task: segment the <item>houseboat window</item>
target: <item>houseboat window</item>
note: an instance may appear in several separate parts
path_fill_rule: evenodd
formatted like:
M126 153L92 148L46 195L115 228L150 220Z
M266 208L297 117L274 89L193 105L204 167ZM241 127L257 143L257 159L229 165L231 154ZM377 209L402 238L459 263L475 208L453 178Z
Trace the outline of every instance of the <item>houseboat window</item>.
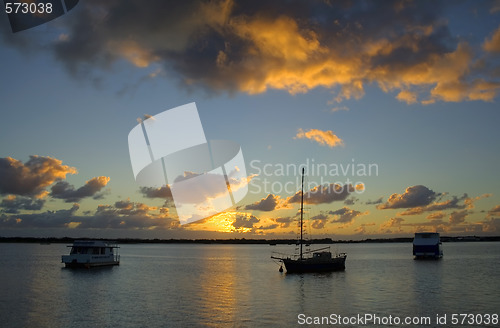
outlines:
M85 254L87 253L85 248L79 247L72 247L72 249L70 253L71 254Z
M109 248L110 254L113 254L113 248Z
M105 249L106 248L102 247L100 249L100 254L104 255L105 253Z
M98 255L100 250L98 249L100 248L93 248L92 250L92 254L97 255Z

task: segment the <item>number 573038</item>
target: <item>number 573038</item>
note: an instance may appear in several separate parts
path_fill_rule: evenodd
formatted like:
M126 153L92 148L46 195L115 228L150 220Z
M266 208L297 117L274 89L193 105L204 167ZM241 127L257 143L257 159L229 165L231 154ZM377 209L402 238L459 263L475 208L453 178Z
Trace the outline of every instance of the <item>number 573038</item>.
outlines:
M48 2L49 3L38 3L16 2L5 2L5 12L8 14L14 13L16 14L20 13L25 14L43 14L48 13L48 14L52 13L52 3Z

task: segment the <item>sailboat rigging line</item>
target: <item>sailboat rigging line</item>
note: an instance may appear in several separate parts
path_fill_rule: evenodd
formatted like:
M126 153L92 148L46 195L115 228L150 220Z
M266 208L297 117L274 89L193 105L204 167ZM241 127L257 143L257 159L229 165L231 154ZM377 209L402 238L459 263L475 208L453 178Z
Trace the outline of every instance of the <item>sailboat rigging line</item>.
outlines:
M304 193L303 189L304 181L304 172L305 168L303 166L302 170L301 193L301 201L300 220L300 257L301 261L303 257L303 203Z
M307 248L305 252L303 249L304 238L303 233L303 216L304 208L303 204L304 200L304 182L305 170L303 167L302 174L300 216L300 251L297 259L297 255L291 256L276 256L280 253L273 252L271 259L280 261L285 267L288 273L324 272L338 271L345 270L345 263L347 255L344 253L339 253L334 256L332 254L329 250L329 246L312 251ZM312 252L312 256L308 256L304 257L304 254L308 254Z

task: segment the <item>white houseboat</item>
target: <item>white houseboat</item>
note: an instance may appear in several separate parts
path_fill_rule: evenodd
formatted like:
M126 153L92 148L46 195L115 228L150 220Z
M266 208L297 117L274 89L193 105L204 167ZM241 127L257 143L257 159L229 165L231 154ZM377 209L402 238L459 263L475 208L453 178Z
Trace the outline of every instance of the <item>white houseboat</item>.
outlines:
M70 255L62 255L62 261L66 267L83 267L88 268L98 266L119 265L120 259L118 252L118 246L114 243L105 241L89 240L76 240L71 247Z
M440 234L433 232L424 232L420 233L415 233L413 244L413 254L415 259L426 258L440 258L443 256L442 245L440 238Z

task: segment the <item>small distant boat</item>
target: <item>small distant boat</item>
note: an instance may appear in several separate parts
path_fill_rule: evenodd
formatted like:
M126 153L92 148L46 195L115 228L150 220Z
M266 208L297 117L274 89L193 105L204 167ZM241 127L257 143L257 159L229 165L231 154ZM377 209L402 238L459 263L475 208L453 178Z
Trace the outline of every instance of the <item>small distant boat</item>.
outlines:
M442 244L440 238L440 234L433 232L424 232L420 233L416 233L413 242L413 254L416 259L435 258L437 259L443 257Z
M118 246L113 242L94 240L76 240L71 247L70 255L62 255L62 262L65 263L65 267L82 267L87 268L99 266L119 265L120 261L120 257L118 253Z
M297 245L301 246L299 254L289 256L277 255L273 255L270 257L283 263L288 273L328 272L339 271L345 270L346 253L340 253L333 256L328 247L322 248L310 251L303 251L304 240L303 237L303 198L304 194L303 190L304 180L304 167L302 173L301 199L300 218L300 239ZM282 271L282 267L280 267L280 272Z

